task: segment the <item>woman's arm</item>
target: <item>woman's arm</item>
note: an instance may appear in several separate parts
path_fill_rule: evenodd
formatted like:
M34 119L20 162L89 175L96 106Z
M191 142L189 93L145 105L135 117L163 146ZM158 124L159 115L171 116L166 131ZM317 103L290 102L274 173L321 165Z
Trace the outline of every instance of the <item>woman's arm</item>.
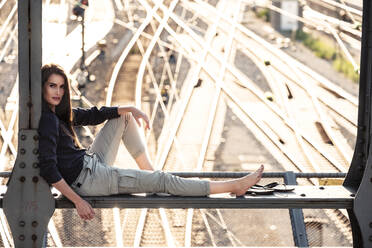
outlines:
M95 215L95 213L93 209L89 203L84 200L77 194L72 190L70 186L66 183L64 179L61 179L61 180L51 185L54 187L59 191L72 202L73 202L77 210L78 214L82 219L87 220L93 219Z
M96 125L100 124L107 120L119 117L117 107L106 107L104 106L99 109L97 107L87 108L88 109L82 108L74 108L72 109L73 113L73 125L75 126Z

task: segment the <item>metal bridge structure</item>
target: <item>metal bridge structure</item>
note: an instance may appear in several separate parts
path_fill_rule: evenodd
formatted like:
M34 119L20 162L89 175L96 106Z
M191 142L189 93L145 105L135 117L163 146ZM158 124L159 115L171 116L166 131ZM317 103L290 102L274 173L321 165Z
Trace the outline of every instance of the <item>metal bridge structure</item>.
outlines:
M360 81L357 132L357 140L348 172L343 174L340 166L334 161L335 167L340 169L338 173L322 173L318 171L314 173L274 172L264 173L264 177L282 177L287 185L297 185L297 178L345 178L343 186L295 186L294 192L283 197L271 196L251 196L237 197L225 194L202 197L187 197L140 195L116 195L104 197L84 197L94 208L165 208L176 209L193 208L210 209L237 208L241 209L260 208L270 209L274 208L283 209L289 209L291 220L294 242L296 246L304 247L308 245L302 209L346 209L352 226L353 247L363 248L372 247L372 197L372 151L370 145L371 141L372 67L372 2L364 0L363 5L363 17L361 43ZM25 0L18 3L19 105L18 144L16 161L8 182L6 192L0 199L0 203L6 216L12 232L15 247L43 247L45 243L45 235L48 223L56 208L74 208L73 204L65 198L57 194L53 194L45 181L39 176L38 159L38 125L41 113L41 74L40 70L42 63L42 0ZM160 23L159 27L167 29L171 33L171 28L161 20L171 16L180 26L183 22L157 1L154 7L147 6L148 11L154 15ZM231 178L240 177L246 173L210 172L195 172L181 173L173 173L185 177ZM221 78L211 75L219 86L219 90L223 90L228 94L233 95L220 82ZM138 77L138 81L142 80L143 74L147 65L145 60L141 66L141 72ZM214 57L222 62L224 69L234 71L218 55ZM166 14L162 17L156 15L155 10L160 7ZM222 19L226 18L219 12L214 14L216 19ZM158 158L160 164L164 164L165 156ZM206 43L203 57L209 52ZM200 70L206 66L204 62L198 65ZM193 39L197 42L203 43L194 35ZM312 167L317 168L316 162L312 161ZM216 33L215 29L209 36L213 37ZM161 34L155 33L151 38L155 38ZM244 108L240 106L240 111L247 112ZM296 135L304 137L298 130ZM143 51L144 57L151 56ZM131 39L132 46L137 39ZM186 29L191 35L194 31ZM144 25L137 29L145 29ZM150 19L143 22L148 24ZM138 47L142 47L137 40ZM236 73L236 77L243 77ZM169 151L170 147L163 148ZM129 49L124 51L129 54ZM233 26L238 29L242 27Z

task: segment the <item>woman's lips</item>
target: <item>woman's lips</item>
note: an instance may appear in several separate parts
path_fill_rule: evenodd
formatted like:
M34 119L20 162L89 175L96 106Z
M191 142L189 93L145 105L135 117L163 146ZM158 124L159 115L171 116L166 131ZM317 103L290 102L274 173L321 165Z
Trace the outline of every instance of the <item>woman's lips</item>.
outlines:
M61 99L60 97L52 97L52 99L57 100L57 101Z

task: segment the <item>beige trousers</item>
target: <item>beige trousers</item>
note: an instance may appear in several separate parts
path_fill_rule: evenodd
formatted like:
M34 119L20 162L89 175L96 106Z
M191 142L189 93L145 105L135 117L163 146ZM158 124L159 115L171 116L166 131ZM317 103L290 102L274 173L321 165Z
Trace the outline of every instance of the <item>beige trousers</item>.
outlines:
M139 193L168 193L173 195L188 196L204 196L209 194L210 190L208 181L182 178L160 171L148 171L128 169L123 169L112 167L118 151L120 140L123 140L124 144L131 155L134 159L146 151L146 147L144 142L140 135L138 126L131 113L129 113L118 118L107 121L104 126L99 132L84 158L84 163L83 168L79 176L71 186L79 195L86 196L99 196L116 194Z

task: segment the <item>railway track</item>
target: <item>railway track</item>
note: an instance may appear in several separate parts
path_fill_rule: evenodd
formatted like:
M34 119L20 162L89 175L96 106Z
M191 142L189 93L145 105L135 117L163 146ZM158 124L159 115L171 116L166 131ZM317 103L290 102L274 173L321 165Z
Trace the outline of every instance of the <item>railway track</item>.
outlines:
M163 126L157 135L148 133L146 138L154 148L155 165L157 169L171 170L204 170L205 159L217 149L211 143L211 134L216 127L216 113L221 104L227 104L249 129L257 131L257 135L285 169L306 172L345 171L350 163L351 148L343 139L343 134L334 127L338 125L355 137L357 100L301 64L265 43L248 30L239 24L240 0L228 16L221 13L226 7L227 2L221 0L215 8L200 0L195 0L195 5L184 1L171 1L167 7L162 1L150 2L143 0L133 3L126 1L121 2L128 12L128 23L119 22L135 32L116 64L112 74L106 99L106 105L117 104L113 100L119 86L121 71L129 57L130 52L135 46L139 49L142 59L138 70L134 103L140 108L145 107L149 113L153 126ZM112 209L117 246L192 246L192 234L193 210L124 210ZM249 78L234 65L234 55L238 49L255 63L272 86L275 100L271 103ZM207 218L213 219L213 215L207 211L201 211L200 216L208 233L211 244L216 244L215 238ZM242 245L232 232L228 231L221 213L217 210L218 219L214 218L221 228L227 230L230 242L234 245ZM153 104L143 106L144 98L150 98L143 93L142 89L151 89ZM80 97L88 105L92 105L87 98L82 97L75 83L74 94ZM133 7L141 9L148 14L144 17L130 11ZM331 212L329 214L335 220L345 218L343 214ZM186 71L181 69L185 63L185 59L189 65L187 75L182 75ZM3 240L7 240L6 229L0 229ZM8 135L2 135L5 142L12 137L8 129ZM168 93L168 103L164 102L164 88ZM12 142L4 143L2 150L12 146ZM204 30L200 27L200 20L209 27ZM58 243L59 237L50 229L54 236L54 243ZM153 65L165 64L160 71ZM189 127L193 127L193 137L189 136ZM324 134L333 144L325 142ZM198 121L194 121L195 115L200 117ZM297 120L297 116L301 116L302 121ZM187 165L196 165L193 169ZM160 54L161 60L156 62ZM314 179L311 183L318 184ZM92 133L87 129L92 138Z

